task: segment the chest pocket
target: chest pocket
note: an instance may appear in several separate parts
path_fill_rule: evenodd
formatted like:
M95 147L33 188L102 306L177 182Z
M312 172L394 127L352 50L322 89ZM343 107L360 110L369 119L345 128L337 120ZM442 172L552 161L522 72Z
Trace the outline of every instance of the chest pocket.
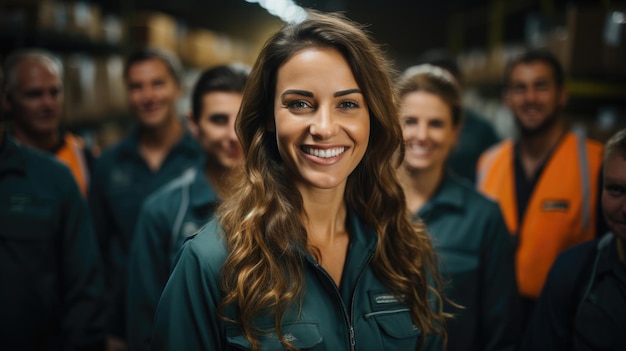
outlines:
M369 291L369 295L372 312L364 314L364 319L374 319L379 328L383 346L383 350L415 350L418 340L421 335L421 330L414 326L411 316L409 308L400 301L394 296L385 291Z
M321 334L318 323L306 322L298 322L284 325L282 331L286 340L299 350L307 350L320 351L324 350L323 340ZM239 328L227 328L227 342L229 349L240 350L252 350L251 345L244 336ZM262 351L277 350L287 350L280 342L276 333L273 332L259 338Z
M58 223L53 219L55 211L55 207L46 199L27 196L8 196L0 202L0 236L11 242L30 245L45 242L52 240Z
M383 350L393 351L391 350L415 350L420 336L421 336L421 330L414 326L411 317L409 308L395 308L387 310L376 311L365 315L365 318L374 318L382 333Z

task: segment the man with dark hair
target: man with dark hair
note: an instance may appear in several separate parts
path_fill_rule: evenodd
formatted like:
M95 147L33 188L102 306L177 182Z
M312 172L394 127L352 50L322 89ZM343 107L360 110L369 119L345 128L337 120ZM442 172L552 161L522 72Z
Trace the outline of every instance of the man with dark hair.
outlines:
M458 140L447 161L447 165L454 173L463 177L473 183L475 183L476 177L476 167L480 155L499 140L497 133L491 123L485 118L472 109L465 107L463 110L463 123ZM438 49L432 49L422 54L418 59L416 64L430 64L443 68L451 73L462 88L464 84L462 73L456 61L447 51Z
M196 142L186 128L176 110L176 103L182 91L179 65L174 57L155 49L143 49L129 56L124 71L130 107L137 120L137 126L118 144L104 151L95 164L89 198L105 264L109 305L109 343L111 348L125 349L126 330L125 321L125 287L129 249L140 207L147 196L156 189L180 175L184 170L197 163L201 153Z
M605 145L603 173L602 208L610 233L596 240L584 243L566 251L559 256L551 270L530 322L521 349L525 351L578 350L626 350L626 254L626 129L622 129L609 139Z
M598 185L602 160L602 145L567 130L563 113L568 97L564 84L563 71L558 61L549 51L531 50L514 59L506 68L504 101L513 113L519 133L516 140L508 139L496 145L482 155L478 167L478 186L487 195L499 202L509 231L517 239L516 270L518 284L525 306L525 321L543 287L549 270L560 252L579 243L596 237L598 217L597 213Z
M233 66L216 66L202 73L192 93L192 111L190 121L193 133L204 151L204 159L182 175L148 197L140 213L132 243L129 264L127 312L128 342L131 350L149 350L154 315L162 291L165 286L177 254L184 241L210 220L220 200L227 196L232 189L232 182L241 174L243 162L243 152L235 131L235 121L243 96L243 90L248 77L247 67Z
M3 103L12 121L12 127L11 134L15 141L22 145L53 154L62 162L69 167L83 195L86 195L90 172L94 157L90 149L86 147L84 141L79 137L71 133L60 129L60 122L63 109L64 98L63 87L63 68L61 64L51 53L38 49L27 49L14 52L8 56L4 63L4 67L7 74L6 89L2 97Z
M104 280L98 247L87 206L69 169L48 155L20 145L4 130L3 117L0 110L0 282L0 348L4 350L103 350L105 337L104 302L102 298Z

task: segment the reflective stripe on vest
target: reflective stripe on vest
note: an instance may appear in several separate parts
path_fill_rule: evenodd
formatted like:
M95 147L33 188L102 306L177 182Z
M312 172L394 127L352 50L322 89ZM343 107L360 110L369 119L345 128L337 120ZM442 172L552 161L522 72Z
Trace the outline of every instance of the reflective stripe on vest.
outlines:
M86 160L85 161L84 144L81 139L69 133L65 133L64 140L64 144L55 154L56 158L68 166L73 174L75 179L82 194L86 197L89 178L89 173Z
M491 149L480 159L478 168L479 180L478 186L481 191L499 203L509 231L513 234L519 234L518 246L516 256L516 273L521 294L526 297L535 298L539 295L551 266L559 253L572 246L595 237L596 212L594 207L598 197L597 186L601 161L602 147L599 143L588 140L569 132L552 154L535 186L526 209L523 223L518 223L514 167L514 149L512 140L504 141Z
M585 140L581 135L576 135L577 143L577 148L579 164L579 170L581 178L583 209L582 218L584 231L588 230L590 225L592 208L590 200L591 193L590 174L589 163L586 150Z

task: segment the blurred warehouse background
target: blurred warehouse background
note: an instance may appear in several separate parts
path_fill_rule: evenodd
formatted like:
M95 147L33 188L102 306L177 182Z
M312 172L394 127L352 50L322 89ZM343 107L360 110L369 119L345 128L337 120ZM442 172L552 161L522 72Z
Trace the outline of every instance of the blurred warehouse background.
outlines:
M326 11L342 11L350 18L365 24L378 42L382 43L399 71L412 65L420 54L435 48L449 50L457 59L466 78L465 102L490 120L503 138L514 132L511 116L501 102L501 75L507 59L525 47L548 47L561 58L567 73L567 84L571 97L566 113L571 126L583 130L591 137L603 141L618 128L626 126L626 1L498 0L299 0L295 5ZM156 46L176 53L185 64L187 93L201 69L220 63L236 61L252 64L264 40L284 22L264 9L273 1L215 0L0 0L0 57L15 49L26 47L38 47L50 50L62 59L65 69L65 103L64 126L84 136L87 140L104 147L118 140L133 121L127 110L122 74L124 55L142 45ZM179 107L182 115L188 108L188 98L182 98Z

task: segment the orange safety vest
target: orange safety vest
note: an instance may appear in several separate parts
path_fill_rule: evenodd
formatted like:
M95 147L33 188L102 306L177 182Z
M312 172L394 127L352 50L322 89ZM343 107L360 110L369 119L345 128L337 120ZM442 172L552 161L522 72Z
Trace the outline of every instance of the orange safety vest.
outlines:
M519 289L522 296L537 299L542 289L549 271L559 253L570 247L595 237L596 225L596 206L598 199L598 179L602 162L602 145L598 142L586 139L573 133L568 133L553 152L537 182L526 209L523 222L518 226L514 165L514 144L512 140L506 140L494 146L482 155L478 164L478 189L499 203L509 232L513 235L519 235L516 257L516 271Z
M83 195L86 196L89 179L89 173L85 156L85 146L82 139L68 132L64 136L64 144L55 154L57 159L67 165L70 169Z

